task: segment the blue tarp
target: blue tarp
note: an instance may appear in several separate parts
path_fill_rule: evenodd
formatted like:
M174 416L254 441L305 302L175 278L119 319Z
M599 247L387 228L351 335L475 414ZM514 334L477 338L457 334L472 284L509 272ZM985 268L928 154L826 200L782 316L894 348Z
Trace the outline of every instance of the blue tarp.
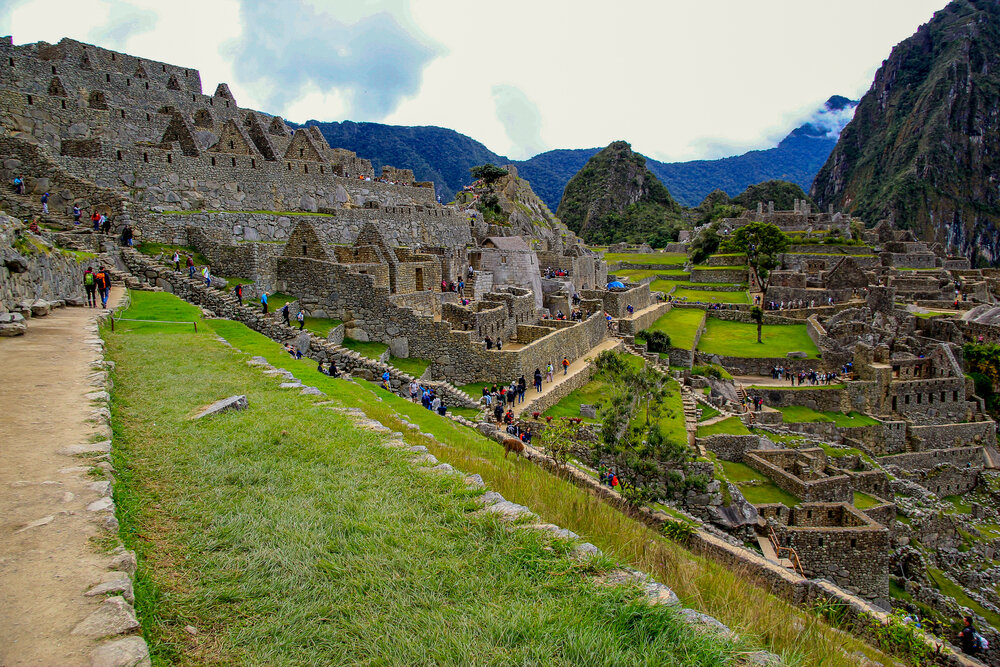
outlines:
M624 288L626 287L622 282L618 281L614 281L607 284L608 289L609 288Z

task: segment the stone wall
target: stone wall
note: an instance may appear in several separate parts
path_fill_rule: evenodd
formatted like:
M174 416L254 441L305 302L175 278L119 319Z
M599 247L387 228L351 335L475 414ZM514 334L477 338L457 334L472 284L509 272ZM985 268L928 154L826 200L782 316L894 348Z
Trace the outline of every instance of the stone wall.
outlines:
M696 442L697 446L703 446L710 451L714 452L720 459L736 462L742 462L747 451L759 450L761 443L761 437L754 435L741 435L719 434L710 436L697 438Z
M990 420L976 422L930 425L911 425L907 431L915 446L922 450L928 450L974 444L990 444L996 441L996 423Z
M668 312L672 308L669 303L664 302L633 318L622 318L618 320L618 330L621 335L629 336L633 336L640 331L647 329L655 323L657 319Z
M697 268L692 268L690 276L691 282L710 283L746 283L748 280L748 273L746 269Z
M894 465L909 472L928 471L946 462L959 467L969 467L982 468L985 463L983 447L966 446L947 449L939 449L886 456L879 458L881 465Z
M806 453L816 456L816 473L822 473L825 466L825 454L820 450L756 450L744 453L743 462L747 465L768 477L780 488L806 502L853 502L853 493L850 483L850 478L845 475L822 476L814 479L804 480L785 470L785 466L790 466L793 460L801 460Z
M775 387L770 386L766 388L748 389L748 392L759 395L764 398L765 404L771 407L804 406L815 410L841 412L846 404L847 396L845 390L833 388L787 387ZM769 376L771 367L778 364L771 363L765 367ZM787 368L795 366L789 363L791 359L781 364Z
M49 246L43 238L26 230L20 221L0 213L0 312L23 310L22 306L39 300L48 301L65 301L79 305L84 304L83 273L89 264L97 268L96 259L78 256Z
M827 363L822 359L761 358L742 358L710 354L698 351L694 357L697 364L712 363L717 363L723 366L733 375L746 375L769 376L773 367L782 366L795 372L814 370L822 372L827 368ZM806 388L801 391L810 391Z

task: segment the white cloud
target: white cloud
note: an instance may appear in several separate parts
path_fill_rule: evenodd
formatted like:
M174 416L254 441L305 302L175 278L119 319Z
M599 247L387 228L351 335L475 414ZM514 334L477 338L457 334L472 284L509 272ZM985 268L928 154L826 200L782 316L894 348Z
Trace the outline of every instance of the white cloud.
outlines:
M695 3L685 0L637 0L623 4L594 0L507 0L501 5L452 0L371 0L302 0L302 12L281 4L285 11L242 13L238 0L214 0L210 2L137 0L129 4L156 14L155 26L147 32L122 31L125 51L200 69L205 90L212 91L218 81L228 81L239 103L298 120L350 120L447 126L476 138L497 152L519 156L537 146L569 148L602 146L617 138L629 140L635 149L658 159L680 160L768 145L811 114L833 93L858 98L868 89L875 70L893 47L945 5L945 0L841 0L833 5L819 0L717 0ZM17 43L70 36L81 40L115 22L112 9L120 0L32 0L0 13L0 31L12 32ZM275 57L260 57L253 45L261 41ZM495 90L501 90L505 111L500 119ZM343 72L344 61L366 72Z

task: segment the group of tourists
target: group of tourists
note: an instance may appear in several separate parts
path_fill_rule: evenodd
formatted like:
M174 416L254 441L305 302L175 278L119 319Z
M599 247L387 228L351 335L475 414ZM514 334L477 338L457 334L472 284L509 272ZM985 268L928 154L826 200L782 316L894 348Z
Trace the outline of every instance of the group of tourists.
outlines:
M498 350L502 350L502 341L499 336L494 340L488 335L484 337L484 342L487 350L495 349L494 347Z
M104 266L99 266L98 270L94 271L93 267L88 266L83 276L83 280L86 296L87 306L92 307L96 307L97 297L100 296L101 303L101 307L106 309L110 293L111 280L110 275Z
M328 364L321 361L318 362L317 371L328 376L336 378L340 378L340 373L337 368L335 362L331 359Z
M433 388L426 387L414 380L409 383L408 389L410 400L415 403L419 401L424 408L433 411L442 416L446 415L447 408L442 398L437 394ZM389 370L383 373L383 387L391 391Z
M526 390L526 380L523 375L516 380L512 380L509 385L498 386L495 382L492 387L486 386L483 387L481 401L488 407L493 406L494 408L506 405L512 406L516 403L523 403Z
M449 292L458 293L464 296L465 281L459 276L457 283L454 281L449 281L446 279L442 279L441 284L441 292Z
M787 310L793 310L805 308L816 308L816 299L809 300L808 302L802 299L796 299L787 301L782 300L780 301L769 301L764 306L764 310L776 311ZM835 304L832 296L827 296L827 305L831 306ZM755 304L759 305L760 299L760 295L755 295Z
M782 366L772 367L771 375L772 379L782 380L787 379L791 386L815 385L825 385L836 384L839 380L841 375L837 372L829 372L821 373L814 370L802 371L797 372L791 369L787 369ZM848 364L841 368L846 375L849 371Z
M558 308L556 314L553 316L549 314L543 314L541 319L546 320L552 319L562 321L568 320L567 319L566 315ZM587 318L585 315L580 309L573 309L569 317L570 321L581 321Z
M544 272L544 277L549 278L561 277L565 277L568 275L566 271L558 268L554 269L548 266Z
M291 326L291 311L288 303L285 303L280 310L280 313L283 321L286 326ZM304 311L300 308L297 312L295 318L301 332L304 328L305 316ZM267 305L266 292L262 293L262 304L264 307L263 313L267 314L266 305Z
M621 485L618 477L614 470L601 464L599 468L599 477L601 484L605 484L613 490L620 492Z
M530 445L532 440L533 432L530 426L528 427L523 427L515 421L513 421L506 426L505 431L510 436L515 437L526 444Z

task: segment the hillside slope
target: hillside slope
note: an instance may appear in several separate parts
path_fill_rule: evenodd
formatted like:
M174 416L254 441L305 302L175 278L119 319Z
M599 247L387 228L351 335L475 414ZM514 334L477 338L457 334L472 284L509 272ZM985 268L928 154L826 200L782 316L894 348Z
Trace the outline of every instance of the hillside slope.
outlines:
M852 122L844 130L837 146L817 176L810 193L822 208L830 204L851 211L871 224L891 215L899 226L913 229L922 239L945 242L953 250L981 262L1000 263L1000 197L994 175L1000 170L1000 118L996 111L1000 103L1000 3L996 0L956 0L940 11L914 35L896 46L876 74L872 87L862 99Z
M589 243L647 242L655 246L661 246L676 238L680 225L681 207L673 199L667 189L646 166L646 159L641 155L633 152L627 142L617 140L591 158L566 186L557 214L568 227Z

